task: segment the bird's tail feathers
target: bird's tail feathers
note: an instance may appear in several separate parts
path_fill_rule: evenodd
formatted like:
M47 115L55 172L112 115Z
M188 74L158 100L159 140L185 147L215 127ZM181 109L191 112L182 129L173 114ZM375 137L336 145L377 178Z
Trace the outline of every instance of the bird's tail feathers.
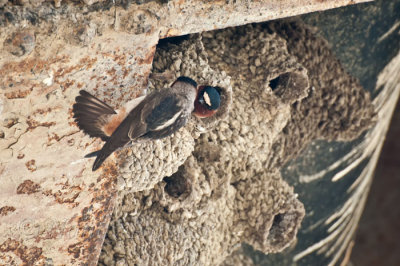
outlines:
M91 153L85 156L85 157L89 155L93 156L97 156L94 163L93 162L92 171L96 171L102 164L111 154L114 151L110 150L106 150L102 149L102 150ZM96 153L96 155L91 155L94 153Z
M76 102L73 106L73 111L75 120L79 127L79 128L92 137L99 137L104 140L108 139L108 137L101 128L108 122L109 115L117 114L116 113L113 108L84 90L80 90L80 95L75 98Z
M100 152L100 150L96 151L95 151L88 154L83 157L85 158L89 158L98 156L98 155Z

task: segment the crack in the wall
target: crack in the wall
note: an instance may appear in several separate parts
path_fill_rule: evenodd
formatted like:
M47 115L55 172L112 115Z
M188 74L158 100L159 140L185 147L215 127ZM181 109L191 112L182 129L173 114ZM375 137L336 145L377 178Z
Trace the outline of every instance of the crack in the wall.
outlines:
M75 130L77 131L74 131L70 133L59 136L55 133L53 133L53 136L49 136L49 133L48 136L48 141L46 145L49 146L51 146L57 143L58 142L60 142L63 138L68 137L69 137L76 134L80 132L80 130ZM57 141L53 143L48 143L53 139Z
M11 147L18 143L18 142L22 136L26 134L29 130L27 128L24 132L17 136L17 137L15 141L15 142L10 143L6 148L7 149L11 149L13 152L13 149Z

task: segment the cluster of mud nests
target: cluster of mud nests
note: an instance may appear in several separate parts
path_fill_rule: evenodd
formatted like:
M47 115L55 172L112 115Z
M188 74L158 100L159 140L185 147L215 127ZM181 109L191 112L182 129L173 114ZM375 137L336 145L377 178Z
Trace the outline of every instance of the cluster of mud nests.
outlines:
M187 126L169 138L136 145L119 153L121 173L119 180L119 199L105 240L100 258L100 265L216 265L222 263L243 241L266 253L279 252L293 243L305 212L304 208L291 187L283 180L279 171L283 164L295 156L313 139L346 140L355 138L372 123L373 111L368 94L362 89L357 80L347 75L329 49L326 41L318 37L300 21L286 21L254 26L250 25L193 35L160 44L157 49L153 65L153 73L171 73L177 77L183 75L191 77L201 84L222 87L222 106L214 117L201 120L194 117ZM166 87L171 81L151 80L152 89Z

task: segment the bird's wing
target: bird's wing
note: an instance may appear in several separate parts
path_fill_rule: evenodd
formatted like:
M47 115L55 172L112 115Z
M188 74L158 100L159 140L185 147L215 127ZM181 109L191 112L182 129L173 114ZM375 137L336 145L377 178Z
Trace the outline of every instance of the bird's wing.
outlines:
M141 136L145 138L156 139L160 139L169 136L178 130L186 124L188 120L188 116L187 116L180 114L177 118L172 125L164 127L163 128L156 131L148 131L145 135Z
M182 99L175 95L170 93L164 94L157 93L148 96L133 109L108 139L106 143L98 154L93 166L93 170L96 170L109 155L114 151L124 146L132 140L133 141L139 137L156 138L161 138L169 135L181 127L186 123L187 118L182 116L183 111L182 104Z
M176 95L168 94L163 97L154 99L151 103L146 105L143 109L141 113L141 121L147 125L147 131L157 131L169 126L173 124L183 111L182 104L182 99Z

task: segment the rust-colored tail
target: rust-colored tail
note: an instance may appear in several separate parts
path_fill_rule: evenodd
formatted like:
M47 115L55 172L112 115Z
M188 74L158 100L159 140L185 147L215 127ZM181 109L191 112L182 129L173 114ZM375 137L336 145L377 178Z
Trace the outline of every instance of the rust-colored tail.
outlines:
M98 137L104 140L108 140L108 137L102 129L102 128L108 121L108 117L116 113L113 108L98 99L89 93L81 89L80 95L75 98L76 102L73 106L73 111L75 120L78 125L78 127L91 137Z

